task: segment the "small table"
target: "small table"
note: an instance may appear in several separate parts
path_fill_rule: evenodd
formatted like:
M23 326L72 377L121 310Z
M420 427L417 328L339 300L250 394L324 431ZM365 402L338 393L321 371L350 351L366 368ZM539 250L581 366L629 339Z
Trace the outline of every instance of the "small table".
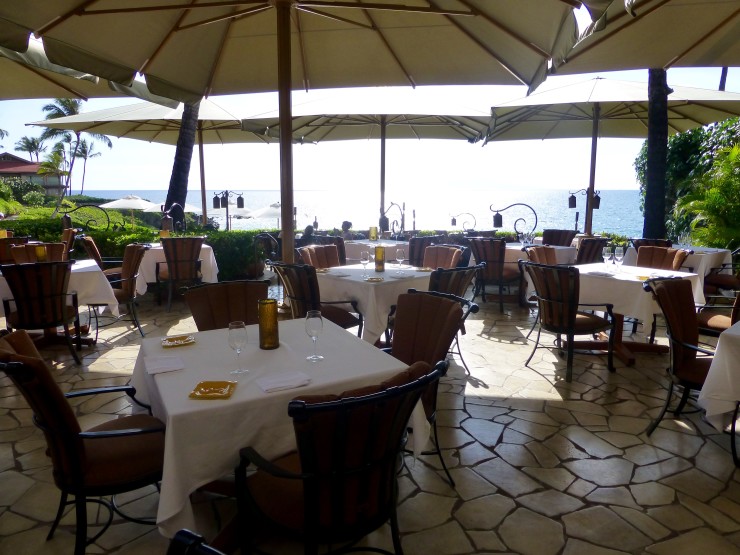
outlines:
M707 376L698 398L699 405L705 409L707 421L717 429L721 431L729 423L736 404L740 399L740 375L738 371L738 361L740 361L740 322L738 322L720 334L713 359Z
M611 273L606 269L614 266L601 263L576 265L580 274L580 291L579 302L584 303L612 303L615 322L614 355L627 365L635 364L634 352L650 352L665 353L669 350L667 346L653 343L623 342L623 324L625 315L635 317L644 322L651 322L655 314L661 314L661 309L650 294L642 289L643 281L649 277L680 277L691 281L696 303L703 304L704 297L699 284L699 276L693 273L669 271L631 266L622 266L617 273ZM577 341L573 343L576 349L597 350L606 350L609 344L604 339L595 341Z
M94 260L77 260L72 264L68 290L70 292L77 291L79 305L100 306L107 306L115 317L119 315L118 302L107 278ZM11 294L5 278L0 275L0 299L9 298Z
M373 345L382 335L387 327L387 319L392 305L396 304L399 295L411 288L419 290L428 290L430 271L423 271L403 265L403 274L397 274L398 264L386 262L386 272L376 273L372 264L368 264L367 273L371 278L382 277L383 282L368 282L362 277L363 269L361 265L351 265L332 268L323 273L319 272L317 274L322 299L329 301L349 299L357 301L359 311L363 314L364 322L362 338Z
M188 496L203 484L232 473L239 459L238 451L249 444L270 460L296 449L292 423L287 413L288 402L298 395L333 393L382 382L406 367L403 363L325 319L317 350L326 358L318 363L307 362L306 356L312 353L312 344L305 331L303 319L279 322L280 348L266 352L258 348L258 327L248 326L249 343L240 358L250 372L238 376L228 373L236 367L235 353L228 346L228 331L224 329L194 333L195 344L175 348L163 349L160 338L143 338L131 380L139 399L151 404L154 415L166 423L164 465L157 519L161 533L171 538L180 528L194 529L195 520ZM289 371L300 371L310 376L311 384L300 388L265 393L256 383L258 378ZM225 400L190 400L188 395L201 380L237 380L238 384L232 397ZM144 358L159 355L177 355L184 364L184 369L151 375L146 371ZM423 410L416 409L412 422L424 421Z
M156 262L165 262L164 251L160 243L153 244L145 253L140 266L137 281L137 293L142 295L147 292L148 283L156 283ZM218 266L211 246L203 243L200 253L202 281L208 283L214 283L218 281Z

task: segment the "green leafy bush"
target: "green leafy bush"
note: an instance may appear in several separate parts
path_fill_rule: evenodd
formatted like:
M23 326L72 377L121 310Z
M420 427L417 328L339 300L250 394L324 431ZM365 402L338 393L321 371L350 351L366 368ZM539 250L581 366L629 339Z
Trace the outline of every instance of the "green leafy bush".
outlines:
M28 206L34 207L43 206L47 197L43 193L36 191L31 191L22 196L22 203Z

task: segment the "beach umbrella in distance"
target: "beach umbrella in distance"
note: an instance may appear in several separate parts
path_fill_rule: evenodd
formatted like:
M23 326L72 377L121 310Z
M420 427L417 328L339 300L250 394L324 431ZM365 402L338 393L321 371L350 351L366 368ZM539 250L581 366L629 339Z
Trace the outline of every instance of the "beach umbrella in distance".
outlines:
M61 129L94 133L172 145L176 145L181 128L183 105L178 103L175 108L144 102L90 112L49 120L44 120L28 124ZM200 103L196 141L199 150L200 162L201 195L203 222L206 223L207 213L204 157L203 144L246 143L250 142L263 143L277 142L278 139L242 130L241 119L207 98Z
M527 97L492 107L493 121L484 141L591 137L591 158L584 232L590 235L592 231L593 201L595 190L596 151L599 137L646 138L648 131L648 84L644 83L597 78L557 85L557 77L548 81L549 89L538 91ZM668 121L670 135L740 115L740 94L696 88L676 86L668 97Z
M154 206L159 206L153 203L135 195L127 195L122 198L99 205L101 208L110 209L118 209L125 210L127 209L131 211L131 219L132 227L135 227L134 210L145 210Z
M293 106L292 131L294 143L319 143L325 141L364 140L380 140L380 217L382 221L385 213L386 151L386 141L390 139L430 139L463 140L473 143L485 136L491 118L489 113L469 107L440 101L438 95L434 98L425 95L423 88L412 90L393 87L372 89L360 98L348 90L341 96L327 92L326 97ZM242 119L242 128L265 135L279 136L279 113L270 113Z
M552 73L562 75L601 71L681 67L727 67L740 66L740 0L669 0L583 0L595 21L582 33L582 38L563 59L554 59Z
M298 89L387 85L500 84L522 84L532 88L544 80L550 59L562 57L577 40L577 26L572 6L579 3L560 0L472 0L431 3L425 0L279 0L261 2L174 0L169 2L110 0L104 3L81 4L79 0L27 0L20 3L0 2L0 45L24 51L30 32L42 38L50 60L122 83L130 83L138 72L144 75L149 89L158 94L191 103L213 94L279 91L281 197L286 259L292 260L293 232L288 227L293 211L293 180L291 130L291 90Z
M183 211L187 213L201 213L202 209L189 203L185 203L183 207ZM153 212L158 213L162 213L164 208L164 204L153 204L152 206L143 210L143 212L151 213Z

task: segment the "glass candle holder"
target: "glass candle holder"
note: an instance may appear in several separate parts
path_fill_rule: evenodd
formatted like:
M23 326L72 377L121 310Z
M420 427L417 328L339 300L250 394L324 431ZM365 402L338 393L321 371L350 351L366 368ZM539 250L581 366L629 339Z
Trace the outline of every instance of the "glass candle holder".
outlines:
M382 246L375 246L375 272L384 272L385 268L385 248Z
M170 231L168 230L160 230L159 233L159 237L162 238L169 238L170 236Z
M40 262L46 262L47 260L47 254L46 247L42 245L40 245L35 247L35 252L37 261Z
M276 299L262 299L258 301L259 348L268 350L279 348L278 308Z

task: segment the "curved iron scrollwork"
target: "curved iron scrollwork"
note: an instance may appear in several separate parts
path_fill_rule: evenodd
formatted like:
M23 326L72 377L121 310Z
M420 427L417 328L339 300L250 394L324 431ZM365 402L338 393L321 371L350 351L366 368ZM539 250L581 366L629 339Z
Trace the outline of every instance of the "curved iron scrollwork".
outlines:
M386 227L381 226L382 231L389 231L387 213L395 206L399 210L400 216L400 222L397 220L393 220L390 224L390 230L393 235L402 234L405 232L405 201L402 206L394 202L391 202L388 207L383 214L383 218L385 218ZM399 229L395 230L398 225Z
M68 229L73 227L71 214L83 208L90 208L100 210L106 218L106 230L110 229L111 223L110 218L106 210L98 205L90 204L82 204L71 210L65 210L65 212L61 219L63 229ZM89 218L84 224L81 224L84 230L86 230L93 226L100 226L97 220L93 218Z
M186 223L184 209L179 203L174 202L170 204L169 209L165 210L164 209L165 204L161 205L162 212L161 227L162 230L173 231L176 226L180 232L186 230ZM175 221L171 214L174 208L179 208L182 219Z
M461 216L469 216L472 220L472 226L469 225L470 221L467 219L463 219L462 223L463 231L467 232L469 231L473 231L477 225L477 221L474 215L470 213L464 212L451 217L451 226L455 227L457 224L457 219Z
M500 209L493 208L493 204L488 208L494 213L493 218L493 228L499 228L503 227L503 216L499 213L516 206L522 206L531 210L534 217L534 223L531 229L527 232L520 230L518 226L521 224L525 226L527 225L527 220L521 216L515 220L513 225L515 233L520 237L534 234L538 222L538 218L535 210L530 205L523 203L515 203Z

